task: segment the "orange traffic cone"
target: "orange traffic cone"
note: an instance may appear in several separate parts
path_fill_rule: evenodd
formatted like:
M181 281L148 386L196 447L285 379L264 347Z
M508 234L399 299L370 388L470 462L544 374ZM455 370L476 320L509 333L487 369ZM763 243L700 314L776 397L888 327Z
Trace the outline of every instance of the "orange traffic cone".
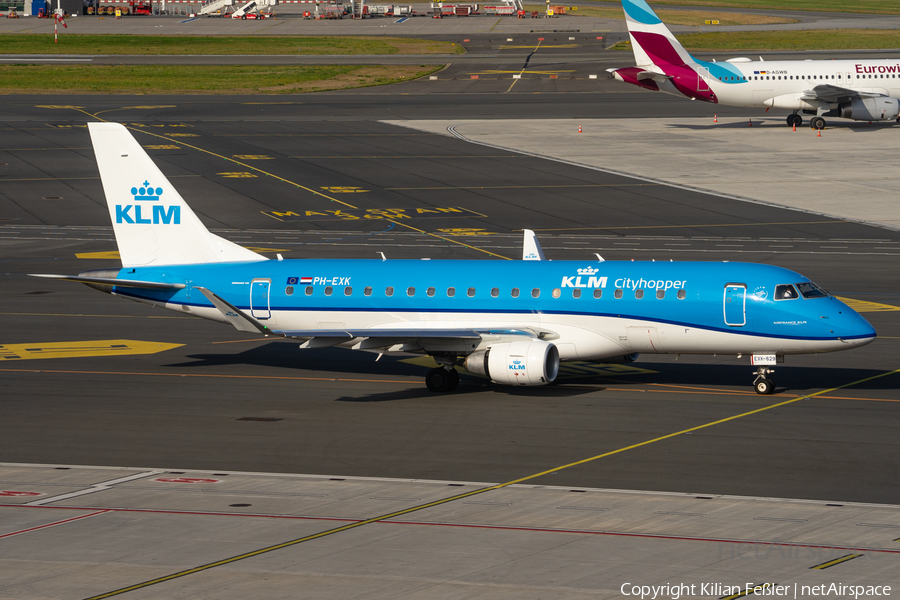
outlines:
M582 133L583 132L582 127L581 123L580 125L579 123L578 132L578 133Z
M714 114L714 123L717 123L717 114Z
M796 132L796 123L794 123L793 126L792 131Z
M817 132L817 137L821 137L821 129L818 129Z
M750 118L748 123L748 127L752 127L752 118Z

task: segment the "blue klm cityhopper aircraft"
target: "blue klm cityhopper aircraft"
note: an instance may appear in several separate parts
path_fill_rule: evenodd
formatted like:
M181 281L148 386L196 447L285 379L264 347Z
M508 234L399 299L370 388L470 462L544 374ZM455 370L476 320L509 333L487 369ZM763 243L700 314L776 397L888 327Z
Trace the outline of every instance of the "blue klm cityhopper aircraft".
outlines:
M635 359L638 353L719 354L747 355L758 369L754 387L759 394L773 393L772 366L788 355L846 350L871 343L877 334L865 319L805 277L787 269L759 264L716 262L667 262L547 261L532 232L526 230L523 261L455 260L271 260L210 233L125 127L114 123L88 124L123 265L121 269L90 270L77 276L37 275L83 283L110 294L232 325L241 332L302 340L301 348L341 347L383 354L430 355L440 366L426 374L426 386L433 392L451 391L459 384L457 365L505 385L532 386L553 383L561 361L625 362Z

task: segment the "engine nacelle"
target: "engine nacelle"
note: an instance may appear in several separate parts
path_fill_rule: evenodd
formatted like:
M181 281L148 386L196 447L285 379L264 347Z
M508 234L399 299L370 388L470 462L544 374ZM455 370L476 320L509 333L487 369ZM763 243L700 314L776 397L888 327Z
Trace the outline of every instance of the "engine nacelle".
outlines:
M554 344L540 340L529 340L495 344L485 350L472 353L466 359L464 365L468 371L486 376L496 383L508 385L529 386L545 385L554 381L558 373L560 360L558 350Z
M900 113L900 101L896 98L879 97L875 98L858 99L848 103L840 105L840 116L847 119L871 121L882 120L896 119Z

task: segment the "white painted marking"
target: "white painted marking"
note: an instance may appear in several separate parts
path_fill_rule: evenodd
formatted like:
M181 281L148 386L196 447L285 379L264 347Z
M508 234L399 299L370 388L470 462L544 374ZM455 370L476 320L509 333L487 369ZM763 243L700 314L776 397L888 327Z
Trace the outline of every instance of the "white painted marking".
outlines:
M135 474L95 484L87 488L73 492L30 502L25 504L27 506L39 506L100 491L105 491L118 484L159 474L164 473L164 471L149 471L143 473Z

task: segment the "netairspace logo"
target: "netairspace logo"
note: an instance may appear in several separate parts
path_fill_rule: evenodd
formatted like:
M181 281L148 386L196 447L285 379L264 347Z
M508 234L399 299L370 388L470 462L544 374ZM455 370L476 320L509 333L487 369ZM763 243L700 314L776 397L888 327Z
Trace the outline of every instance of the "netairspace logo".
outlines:
M665 598L676 600L683 597L702 596L744 596L748 595L801 598L821 597L848 598L864 598L887 597L891 595L892 586L850 585L836 583L813 585L781 585L773 583L734 585L718 583L647 585L639 585L626 582L620 588L620 592L623 596L639 598L643 600L653 600L657 598Z

